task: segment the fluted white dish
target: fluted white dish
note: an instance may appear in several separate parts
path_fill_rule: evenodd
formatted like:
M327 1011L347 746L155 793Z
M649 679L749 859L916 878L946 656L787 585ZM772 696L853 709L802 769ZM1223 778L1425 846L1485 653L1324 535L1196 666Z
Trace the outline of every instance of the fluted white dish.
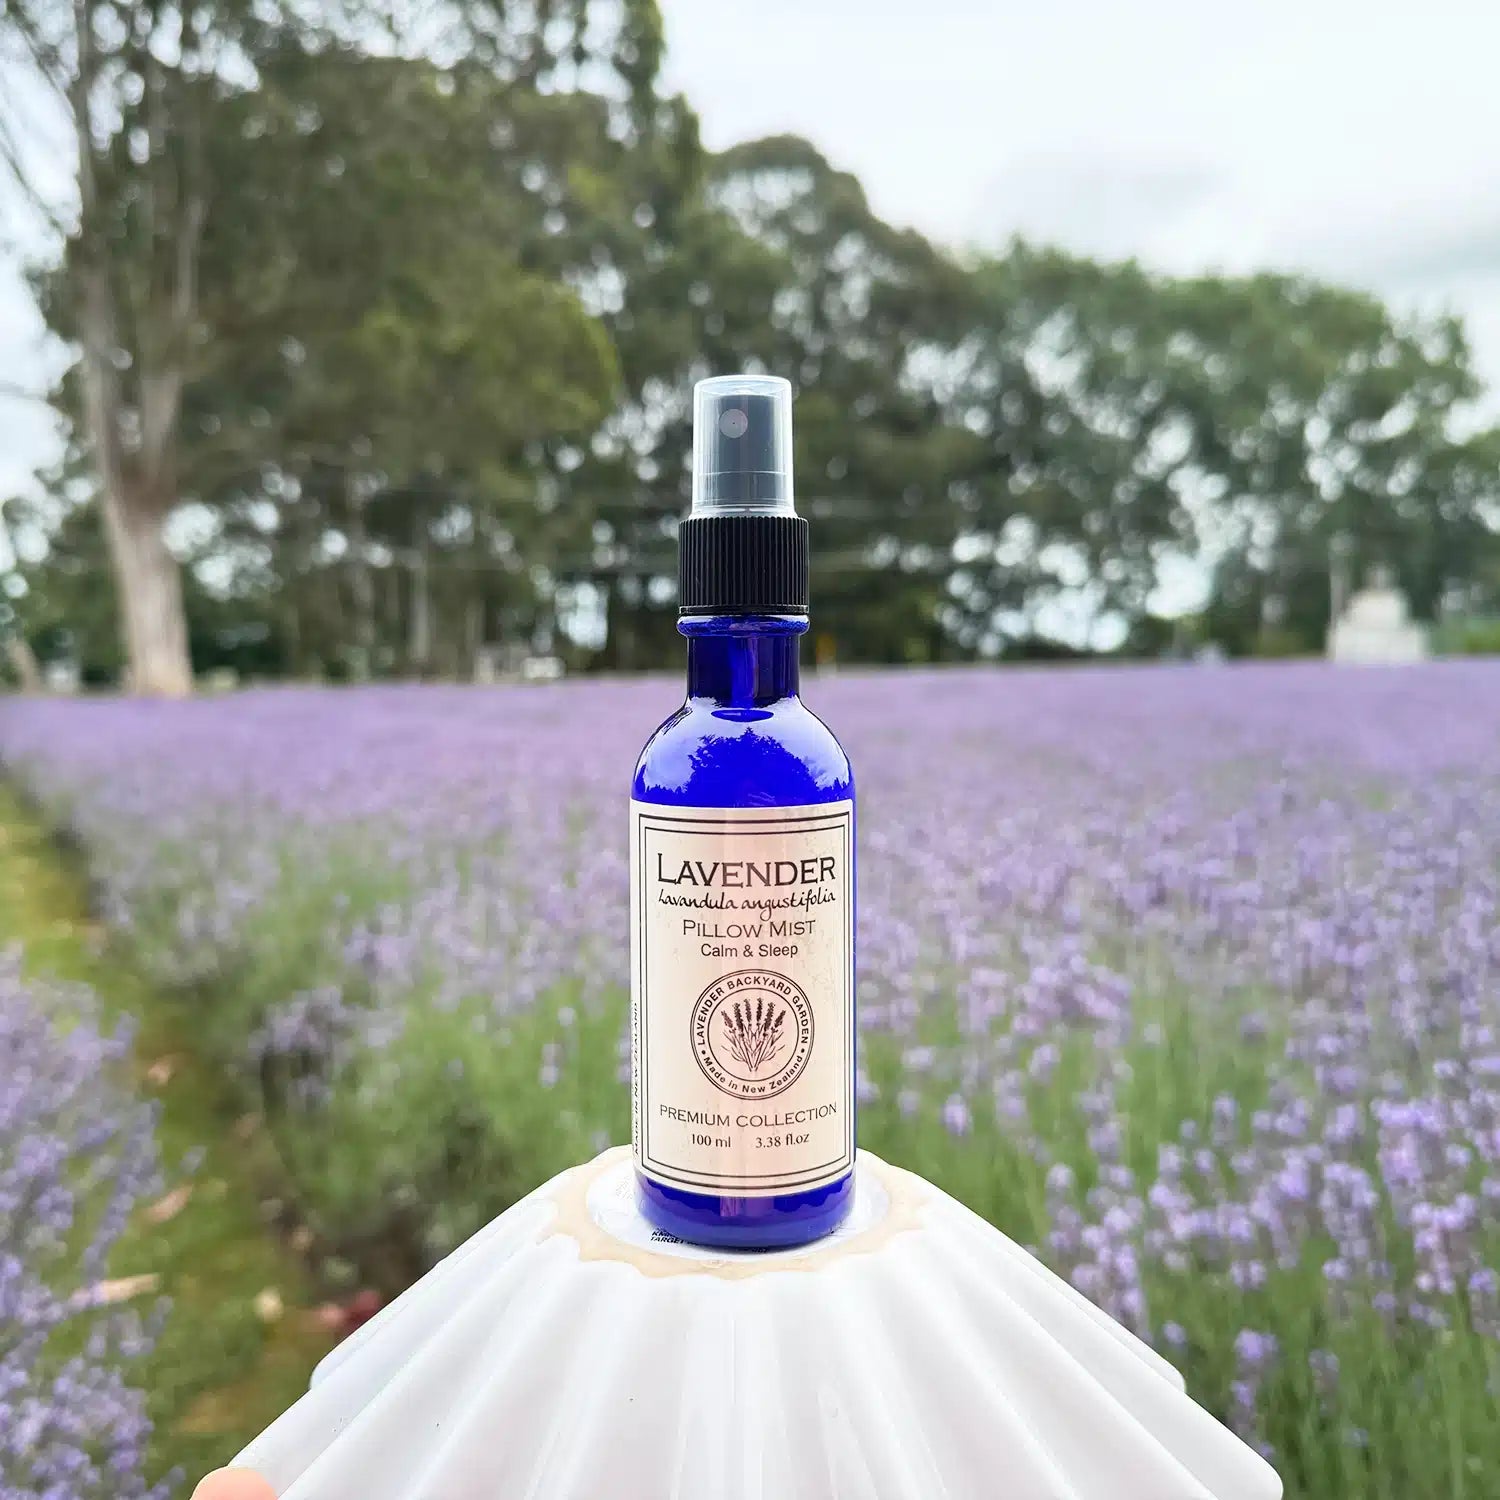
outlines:
M1174 1368L999 1232L924 1180L860 1153L855 1208L839 1235L799 1250L753 1254L711 1251L662 1241L635 1212L629 1152L615 1149L548 1182L478 1233L327 1357L305 1396L247 1448L236 1462L263 1471L284 1500L1003 1500L1278 1500L1282 1486L1271 1467L1188 1397Z

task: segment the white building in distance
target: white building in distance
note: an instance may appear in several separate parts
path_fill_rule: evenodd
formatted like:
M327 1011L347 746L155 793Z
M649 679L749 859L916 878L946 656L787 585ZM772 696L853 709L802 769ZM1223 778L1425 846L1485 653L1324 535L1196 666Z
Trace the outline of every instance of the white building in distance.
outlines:
M1408 601L1391 577L1388 569L1373 569L1365 587L1355 592L1329 630L1327 649L1330 660L1340 663L1387 665L1424 661L1430 654L1427 628L1411 620Z

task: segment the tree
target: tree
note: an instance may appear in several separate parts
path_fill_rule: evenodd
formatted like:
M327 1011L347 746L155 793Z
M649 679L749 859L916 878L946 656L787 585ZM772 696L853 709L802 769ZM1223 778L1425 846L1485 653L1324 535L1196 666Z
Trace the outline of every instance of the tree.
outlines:
M1375 297L1298 278L1264 275L1238 280L1197 278L1165 287L1179 357L1172 378L1189 400L1198 437L1198 488L1212 499L1201 507L1215 575L1208 619L1216 634L1237 649L1321 649L1331 615L1333 573L1341 570L1353 585L1377 565L1392 568L1420 618L1432 618L1447 594L1478 585L1496 554L1500 471L1493 463L1497 433L1462 434L1480 389L1461 328L1453 318L1397 318Z
M330 9L328 15L236 0L190 6L131 0L0 0L0 43L65 116L74 149L76 202L66 206L51 201L42 184L45 170L22 149L25 122L13 108L0 123L0 157L65 246L64 261L41 278L40 293L51 324L79 347L78 366L58 399L77 420L76 437L92 458L116 582L132 688L171 695L190 690L191 674L180 569L166 543L165 523L182 496L182 423L185 400L218 356L203 323L202 267L206 237L225 222L225 189L234 183L214 173L223 158L209 125L227 119L226 102L255 91L263 61L285 57L289 42L316 52L340 42L384 32L398 51L413 49L399 26L406 13ZM587 0L537 4L518 16L513 6L476 0L437 8L409 21L425 42L474 60L470 69L534 95L607 66L617 83L615 107L622 118L644 118L655 108L654 81L662 44L655 4L639 0L608 8L616 19L599 42L598 6ZM292 104L298 119L315 119L316 109L305 101Z
M965 441L944 423L920 370L956 304L962 270L915 232L894 230L872 213L857 181L799 138L780 137L739 146L670 181L669 211L652 204L657 237L647 261L626 267L619 312L606 317L620 353L628 394L573 483L597 496L598 533L592 559L579 572L608 601L608 663L632 667L659 661L671 633L676 524L688 501L692 382L704 376L748 367L787 374L797 387L797 481L800 506L817 527L819 634L841 641L845 654L900 660L933 652L948 521L944 451Z
M781 255L786 277L771 302L766 336L768 363L791 374L799 389L798 438L799 493L819 539L819 630L847 657L889 661L924 660L949 654L940 614L962 515L955 488L979 451L975 436L943 411L940 383L972 305L967 270L915 230L893 228L872 211L857 179L834 168L805 141L783 136L739 146L715 160L711 195L753 239Z
M1282 648L1320 649L1329 618L1330 555L1339 548L1356 577L1374 562L1390 563L1423 615L1493 556L1500 474L1485 465L1494 437L1460 438L1464 410L1478 390L1459 326L1450 319L1398 321L1377 298L1301 278L1280 276L1168 278L1128 264L1110 266L1018 244L1003 258L975 268L981 298L972 335L961 344L950 416L985 434L993 452L974 481L956 628L973 639L1000 614L1029 611L1050 597L1079 596L1131 626L1145 618L1163 558L1172 553L1201 567L1213 590L1205 621L1213 635L1237 650L1254 650L1266 625L1274 626Z
M194 489L224 514L231 540L275 548L290 633L309 668L343 658L354 675L368 675L378 654L423 672L434 667L445 615L456 611L463 643L448 672L470 664L505 578L514 594L531 590L522 554L550 551L549 453L587 440L609 409L618 373L608 337L542 224L565 230L568 204L549 184L585 181L608 127L608 104L596 95L545 94L470 66L441 70L426 62L291 48L261 59L261 89L232 101L214 133L226 208L204 249L218 292L205 298L203 319L221 355L189 408L183 458ZM407 639L394 647L378 624L380 565L402 573ZM335 613L312 631L311 611Z
M164 524L177 499L177 435L198 306L198 262L208 209L201 131L201 114L251 18L235 7L162 5L101 0L2 0L0 34L12 65L28 64L30 88L64 117L72 146L75 200L70 206L54 202L42 185L45 168L25 153L17 104L0 121L4 161L33 205L66 245L63 266L43 284L44 305L52 325L79 346L78 365L65 400L77 406L81 442L91 454L115 577L132 687L144 693L183 694L192 686L180 571L165 541Z

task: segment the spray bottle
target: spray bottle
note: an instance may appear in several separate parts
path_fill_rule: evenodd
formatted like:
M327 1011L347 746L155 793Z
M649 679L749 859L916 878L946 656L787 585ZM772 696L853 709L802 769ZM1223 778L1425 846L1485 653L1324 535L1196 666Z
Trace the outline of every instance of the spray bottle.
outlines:
M803 1244L834 1229L850 1208L855 1147L854 784L847 758L833 735L799 698L799 643L808 626L808 524L793 505L791 385L777 377L733 376L701 381L695 389L692 509L680 528L680 631L687 639L687 700L651 737L635 769L630 818L632 973L633 1141L639 1204L650 1223L682 1240L737 1249Z

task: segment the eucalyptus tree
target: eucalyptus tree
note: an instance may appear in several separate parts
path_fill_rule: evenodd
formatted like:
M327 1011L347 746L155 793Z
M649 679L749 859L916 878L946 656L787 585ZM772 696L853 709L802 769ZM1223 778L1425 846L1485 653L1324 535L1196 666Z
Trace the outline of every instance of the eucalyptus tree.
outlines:
M205 264L212 238L230 232L238 179L223 168L246 158L220 133L245 98L263 91L262 68L270 62L287 82L289 52L318 58L349 50L456 65L531 96L599 84L620 121L649 121L658 107L654 86L662 49L660 19L651 0L605 5L593 0L456 0L412 12L406 7L269 0L0 0L0 43L11 82L0 119L0 157L61 253L37 275L39 297L50 324L77 348L77 364L56 395L73 424L74 445L91 463L117 588L129 683L137 691L179 695L192 685L180 566L168 544L167 521L190 493L183 449L183 417L220 374L221 357L241 355L205 317L206 301L264 288L208 285ZM371 244L395 228L376 199L356 219ZM319 118L317 102L283 96L267 112L288 109L299 126ZM67 143L61 162L42 145L55 125ZM309 66L299 80L313 93L322 85L317 66Z

